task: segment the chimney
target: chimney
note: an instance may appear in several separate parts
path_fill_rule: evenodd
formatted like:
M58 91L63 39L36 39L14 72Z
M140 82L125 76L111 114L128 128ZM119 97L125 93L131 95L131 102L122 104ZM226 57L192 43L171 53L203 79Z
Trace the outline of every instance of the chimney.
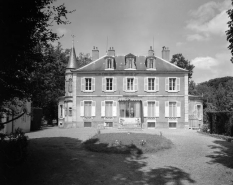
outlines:
M148 50L148 56L154 56L154 49L153 51L152 46L150 46L150 50Z
M166 48L164 45L162 48L162 59L167 60L165 61L170 61L170 51L168 47Z
M94 46L92 52L92 61L94 61L98 59L99 59L99 52L98 48Z
M108 56L115 56L115 51L113 47L110 47L107 53Z

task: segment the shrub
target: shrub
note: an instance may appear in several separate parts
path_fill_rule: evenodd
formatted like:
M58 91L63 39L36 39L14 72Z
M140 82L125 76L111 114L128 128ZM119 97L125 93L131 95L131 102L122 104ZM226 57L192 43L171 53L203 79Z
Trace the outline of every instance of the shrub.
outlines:
M28 137L23 133L21 129L17 129L15 132L8 135L1 134L0 139L0 164L2 165L6 165L9 167L13 167L20 164L25 160L27 155Z
M209 124L210 132L210 133L219 134L227 135L229 136L233 136L233 112L225 111L221 111L223 112L208 112L207 114Z
M203 132L206 132L207 133L209 128L208 124L203 124L201 128L202 133Z

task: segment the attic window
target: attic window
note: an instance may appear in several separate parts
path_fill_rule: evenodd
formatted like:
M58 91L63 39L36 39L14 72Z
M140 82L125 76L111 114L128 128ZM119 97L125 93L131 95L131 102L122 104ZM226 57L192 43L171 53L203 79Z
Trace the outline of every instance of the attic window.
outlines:
M114 60L110 58L106 59L106 69L114 69Z
M148 59L147 60L147 69L151 69L155 70L156 68L155 63L155 59L154 58L150 58Z
M126 69L136 69L135 60L134 58L127 58L126 61Z

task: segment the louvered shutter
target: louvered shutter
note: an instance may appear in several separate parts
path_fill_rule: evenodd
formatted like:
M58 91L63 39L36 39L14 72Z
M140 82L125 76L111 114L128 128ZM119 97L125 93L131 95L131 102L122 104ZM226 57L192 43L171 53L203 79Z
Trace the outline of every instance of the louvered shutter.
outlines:
M113 77L113 91L117 91L117 78L115 77Z
M144 91L146 91L147 93L148 89L148 77L144 77Z
M180 91L180 78L177 78L176 90L179 91Z
M159 78L157 76L155 79L155 90L158 91L159 91Z
M105 117L105 101L101 101L101 117Z
M113 110L112 114L114 118L115 117L117 116L117 102L115 101L113 101L113 109L112 112Z
M106 77L102 77L102 91L104 91L105 93L106 89Z
M80 117L84 116L84 101L80 101Z
M134 79L134 91L138 91L138 78L136 76Z
M127 79L125 76L123 79L123 91L126 91Z
M85 91L85 78L83 76L81 79L81 91Z
M181 117L181 102L177 101L177 117Z
M146 101L143 102L144 106L143 105L144 108L144 112L143 110L144 116L144 117L148 117L148 102Z
M169 117L169 101L166 101L165 104L165 117Z
M156 101L155 104L156 108L155 106L155 116L158 117L159 117L159 101Z
M168 91L169 89L169 78L165 78L165 91Z
M92 110L91 115L94 116L95 116L96 112L96 102L94 101L92 101Z
M95 79L96 78L92 77L92 82L91 86L92 84L92 89L90 90L95 91Z

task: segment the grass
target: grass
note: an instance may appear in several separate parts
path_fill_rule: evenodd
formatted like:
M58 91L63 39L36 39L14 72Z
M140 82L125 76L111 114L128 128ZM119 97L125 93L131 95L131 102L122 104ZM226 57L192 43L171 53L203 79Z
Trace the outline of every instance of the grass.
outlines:
M167 149L171 148L173 144L170 140L162 136L149 134L139 133L133 133L127 132L129 133L111 133L97 134L90 139L84 142L83 144L86 149L91 151L103 153L129 154L155 153L156 152Z

